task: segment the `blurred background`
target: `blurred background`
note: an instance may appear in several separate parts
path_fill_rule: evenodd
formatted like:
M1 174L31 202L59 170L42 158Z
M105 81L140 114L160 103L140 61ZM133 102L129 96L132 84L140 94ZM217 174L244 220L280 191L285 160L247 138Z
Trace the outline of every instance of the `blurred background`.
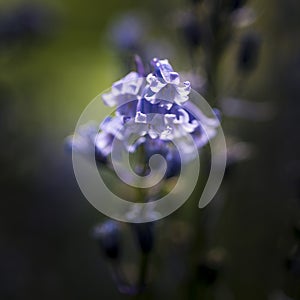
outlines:
M49 0L32 1L2 0L0 4L0 184L0 299L155 299L285 300L300 299L300 146L299 140L300 96L300 2L295 0L228 1L148 0L141 1ZM111 275L110 264L91 234L92 226L107 219L85 200L78 187L72 169L71 156L65 151L64 140L74 129L81 112L92 99L118 79L134 68L133 56L136 52L147 62L153 57L168 58L175 70L179 72L221 112L228 148L228 165L225 179L215 200L203 210L196 209L197 199L189 201L168 219L157 222L146 290L140 295L133 296L120 294ZM136 277L136 258L138 251L131 233L123 229L123 267L129 279Z

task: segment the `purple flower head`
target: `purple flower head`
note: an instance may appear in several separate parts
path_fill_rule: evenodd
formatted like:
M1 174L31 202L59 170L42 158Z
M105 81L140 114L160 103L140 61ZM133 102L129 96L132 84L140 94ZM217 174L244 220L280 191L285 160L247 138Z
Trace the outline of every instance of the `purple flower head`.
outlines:
M215 134L218 123L201 113L197 112L199 109L189 101L191 87L188 81L181 83L179 74L175 72L167 60L152 59L152 64L154 71L145 78L133 71L112 85L110 92L103 94L102 98L105 105L117 108L114 114L106 118L100 126L100 130L93 130L85 142L93 145L97 155L103 160L110 161L110 155L114 149L114 140L118 140L118 146L128 153L133 153L143 146L145 166L153 154L159 154L163 156L167 163L165 178L176 176L180 173L181 165L192 161L195 157L195 145L199 148L203 147ZM189 141L192 136L193 146ZM181 150L177 149L178 145Z
M190 82L186 81L184 82L180 82L180 77L178 73L173 71L172 67L169 63L167 59L163 60L159 60L155 58L151 61L154 68L154 73L149 74L146 79L148 84L147 85L144 97L148 101L153 104L160 103L168 108L171 108L171 104L174 103L181 105L189 99L189 95L191 90Z

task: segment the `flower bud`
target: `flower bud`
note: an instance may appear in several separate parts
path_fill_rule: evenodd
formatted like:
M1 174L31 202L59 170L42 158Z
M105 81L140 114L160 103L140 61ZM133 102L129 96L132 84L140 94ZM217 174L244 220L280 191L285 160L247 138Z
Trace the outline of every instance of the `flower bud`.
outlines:
M199 22L194 14L189 12L185 14L181 17L181 21L179 25L182 31L182 33L187 43L191 48L199 46L201 44L203 35L201 26Z
M38 39L45 37L50 36L54 28L54 20L55 16L53 12L46 8L40 5L36 4L21 4L8 11L4 13L1 12L0 19L0 39L1 45L9 45L15 43L21 43Z
M136 52L140 47L141 40L146 32L145 24L142 18L138 15L132 12L128 12L118 17L110 26L108 30L111 42L114 47L121 52L123 51Z
M230 3L231 1L230 5L231 3L231 9L234 10L238 9L245 5L247 1L248 0L231 0Z
M232 12L233 11L234 11L241 8L242 7L246 4L247 0L224 0L222 3L223 9L225 9Z
M142 252L146 254L150 252L153 248L154 242L154 224L153 222L150 222L146 223L132 224L136 237Z
M261 45L261 39L259 35L257 33L253 32L248 32L250 33L245 34L242 38L240 46L238 53L238 62L237 60L238 69L243 72L250 72L256 67L258 59L260 47Z
M118 222L113 220L108 220L103 223L95 227L93 231L93 235L96 240L100 243L100 246L106 256L111 259L116 259L119 257L120 251L120 242L121 238L120 231L120 227Z

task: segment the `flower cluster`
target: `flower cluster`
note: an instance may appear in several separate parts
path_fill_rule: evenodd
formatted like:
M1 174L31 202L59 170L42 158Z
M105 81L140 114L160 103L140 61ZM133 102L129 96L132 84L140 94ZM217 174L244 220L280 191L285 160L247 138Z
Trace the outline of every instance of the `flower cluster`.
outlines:
M135 152L139 147L143 147L145 156L145 165L153 154L161 154L167 162L168 167L165 176L167 178L178 175L181 169L181 164L192 160L195 155L195 145L199 148L206 144L209 139L215 135L217 123L211 124L209 119L204 116L200 119L193 112L194 106L188 109L189 96L191 91L190 81L181 82L179 74L174 71L167 59L161 60L156 58L152 60L153 72L146 77L136 72L132 72L120 80L114 83L109 93L103 94L102 98L105 105L116 108L115 114L106 118L100 126L100 131L95 134L95 130L92 130L93 134L89 134L85 144L94 145L97 159L101 161L108 161L112 150L113 140L117 138L129 153ZM194 143L193 147L186 141L191 136ZM173 145L181 145L180 149L184 149L184 153L179 153L178 147Z

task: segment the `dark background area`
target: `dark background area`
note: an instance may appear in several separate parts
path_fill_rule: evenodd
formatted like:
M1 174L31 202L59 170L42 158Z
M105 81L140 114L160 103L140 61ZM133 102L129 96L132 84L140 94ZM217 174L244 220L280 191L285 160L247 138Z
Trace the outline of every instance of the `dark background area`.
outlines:
M152 53L166 53L177 71L187 71L192 67L186 50L172 25L173 11L179 11L189 5L191 1L96 1L47 0L41 1L1 1L0 6L0 179L1 186L0 219L0 299L129 299L129 296L119 294L110 275L108 265L97 244L91 237L91 227L106 218L89 204L79 190L72 168L71 156L64 149L64 138L72 133L80 113L93 98L126 73L124 65L112 44L109 29L122 13L129 12L139 15L145 27L142 43L149 43L149 56L153 46L161 45L162 52L154 47ZM191 274L194 262L214 253L223 253L225 257L211 292L202 295L202 299L271 300L300 299L300 254L294 253L300 236L300 150L299 133L300 103L300 3L295 0L277 1L264 0L250 2L258 17L255 26L263 39L258 67L245 84L242 96L256 103L267 103L274 113L268 120L225 119L224 127L225 135L233 133L254 147L253 156L235 167L223 184L220 193L226 193L226 201L221 205L222 213L217 214L218 199L203 210L195 210L196 202L189 201L169 219L158 222L157 237L148 289L141 299L186 299L193 281ZM135 272L135 251L129 233L125 233L125 265L129 275ZM220 69L221 77L226 79L234 64L229 53ZM145 30L152 27L151 35ZM188 211L193 211L190 221Z

